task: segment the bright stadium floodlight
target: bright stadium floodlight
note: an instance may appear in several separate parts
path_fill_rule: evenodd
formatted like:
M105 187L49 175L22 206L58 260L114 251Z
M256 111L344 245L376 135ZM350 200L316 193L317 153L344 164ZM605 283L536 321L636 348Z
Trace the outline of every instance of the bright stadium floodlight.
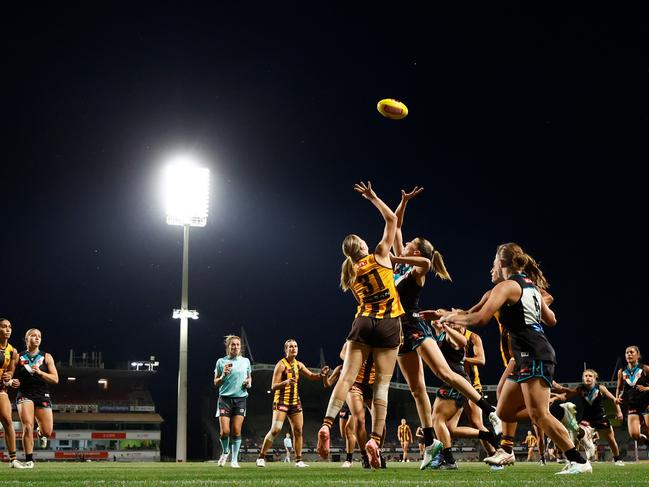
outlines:
M187 436L187 405L188 337L188 319L198 319L198 311L188 309L188 264L189 230L191 226L203 227L207 224L209 191L209 169L198 167L190 157L183 156L174 158L165 170L164 187L166 202L166 220L169 225L176 225L183 226L183 252L181 308L173 310L172 318L180 320L180 343L178 385L177 429L176 448L176 462L186 462Z
M165 187L167 223L171 225L185 225L203 227L207 225L209 189L209 169L195 166L185 157L167 166L165 174Z

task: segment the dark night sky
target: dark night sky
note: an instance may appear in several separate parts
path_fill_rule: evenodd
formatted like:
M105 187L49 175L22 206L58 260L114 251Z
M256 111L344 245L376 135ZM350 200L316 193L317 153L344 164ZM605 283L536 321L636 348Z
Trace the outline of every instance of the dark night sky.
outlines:
M0 314L13 320L15 345L29 326L43 329L44 348L63 360L69 351L102 351L108 364L155 355L162 361L155 391L158 406L171 427L175 421L178 327L170 312L180 301L182 231L166 225L157 183L165 155L179 149L200 152L213 173L208 227L192 230L190 240L190 307L200 311L201 320L190 323L190 409L198 414L200 394L211 380L214 360L222 354L221 336L247 328L256 361L276 362L287 336L299 339L303 362L316 366L321 345L332 364L351 323L355 303L337 288L343 237L352 231L375 243L383 230L379 212L352 190L354 182L369 178L380 196L394 208L401 188L423 185L427 190L408 205L404 237L425 236L444 254L454 284L429 279L423 305L470 307L490 285L489 270L497 244L515 240L540 261L552 285L559 326L548 332L559 357L558 379L575 380L584 360L609 378L616 360L629 342L648 347L643 314L636 306L646 295L646 180L637 173L646 159L648 61L646 27L638 25L639 11L543 11L447 9L424 12L396 5L387 10L331 3L218 5L135 2L137 6L115 3L40 7L6 12L2 32L4 51L2 202L2 275ZM495 325L482 331L487 353L486 382L494 382L501 373ZM375 109L376 101L389 96L407 102L411 114L403 121L384 120Z

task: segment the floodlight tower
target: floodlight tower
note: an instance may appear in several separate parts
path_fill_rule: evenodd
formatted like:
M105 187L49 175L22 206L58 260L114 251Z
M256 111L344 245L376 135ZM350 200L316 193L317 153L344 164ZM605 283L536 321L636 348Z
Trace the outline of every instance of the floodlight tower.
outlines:
M191 160L185 157L175 161L166 168L164 181L166 202L166 224L183 226L182 291L180 309L174 309L172 315L174 319L180 319L180 339L179 358L176 457L176 462L185 462L187 446L187 383L188 359L188 319L198 319L198 311L188 309L188 272L189 230L191 226L200 227L206 226L207 222L209 198L209 169L199 167Z

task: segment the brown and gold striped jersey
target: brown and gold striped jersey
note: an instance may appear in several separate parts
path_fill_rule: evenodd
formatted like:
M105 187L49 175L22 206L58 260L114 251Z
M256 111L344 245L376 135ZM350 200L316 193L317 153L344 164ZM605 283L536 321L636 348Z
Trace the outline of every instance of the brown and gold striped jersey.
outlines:
M465 361L464 366L465 370L469 376L471 380L472 385L477 391L482 389L479 373L479 367L474 364L470 364ZM474 357L475 355L473 348L473 343L469 340L473 332L466 330L464 335L467 340L466 352L466 357Z
M511 344L509 332L501 323L499 317L499 312L496 312L494 316L498 324L500 335L500 350L503 361L505 368L509 363L510 359L513 358L513 353L511 348Z
M398 427L398 439L401 441L408 441L408 442L412 441L412 435L410 427L406 424L400 424Z
M363 316L377 318L396 318L404 314L404 310L401 304L394 282L392 269L380 265L376 260L373 253L358 261L355 265L357 273L356 278L351 287L353 293L358 303L356 317Z
M4 373L7 368L11 362L15 348L8 344L4 349L0 349L0 374Z
M375 366L372 353L371 351L366 361L363 363L355 380L355 382L363 384L372 385L375 380Z
M293 406L299 403L298 387L299 375L299 361L295 360L291 363L284 357L281 361L285 368L281 375L281 382L293 378L294 378L296 382L275 390L274 397L274 402L283 404L284 405Z

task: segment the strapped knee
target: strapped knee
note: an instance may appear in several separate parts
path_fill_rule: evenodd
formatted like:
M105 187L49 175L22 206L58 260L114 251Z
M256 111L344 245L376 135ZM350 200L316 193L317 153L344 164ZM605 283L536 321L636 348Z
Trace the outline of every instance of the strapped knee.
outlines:
M377 401L381 401L387 404L388 398L388 393L390 382L392 375L384 374L377 374L375 379L374 388L374 399Z
M273 440L281 430L283 426L283 421L273 421L271 425L271 429L268 434L272 435Z

